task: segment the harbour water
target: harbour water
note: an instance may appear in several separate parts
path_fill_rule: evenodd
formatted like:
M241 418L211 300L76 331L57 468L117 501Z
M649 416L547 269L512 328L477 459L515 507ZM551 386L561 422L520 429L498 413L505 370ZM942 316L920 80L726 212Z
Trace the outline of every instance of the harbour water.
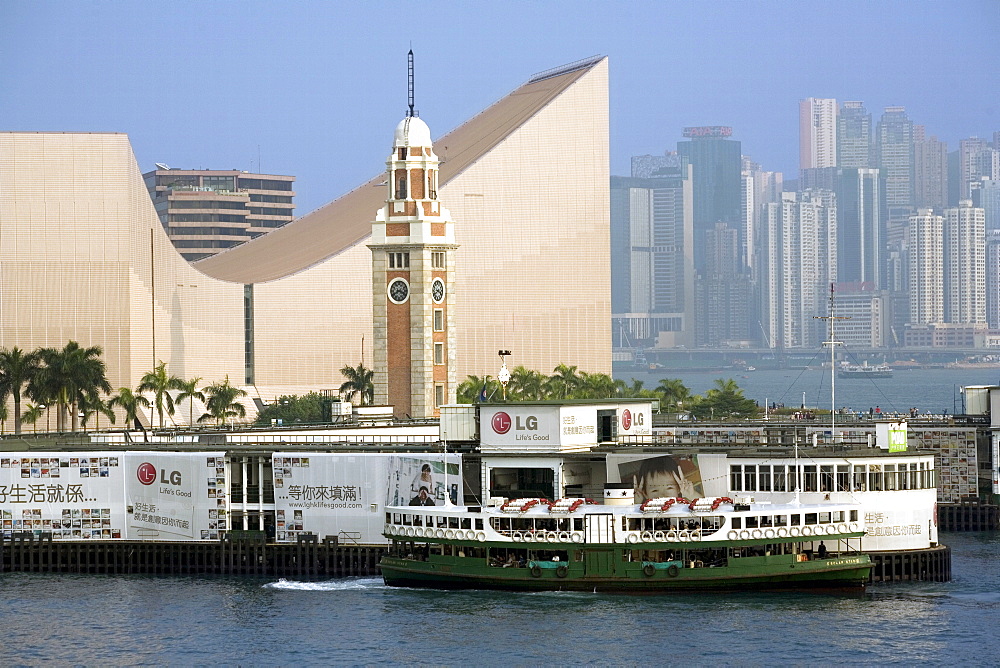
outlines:
M953 581L948 583L906 583L871 586L856 595L821 593L757 593L644 596L551 593L449 592L387 588L375 577L317 582L268 581L232 578L170 578L0 574L0 616L4 665L75 664L251 664L255 665L460 664L505 664L740 665L850 663L964 665L995 665L1000 642L994 628L1000 617L1000 534L943 534L942 540L953 547Z
M883 411L905 413L914 406L922 413L940 414L946 411L951 414L962 413L961 386L1000 384L1000 366L989 368L897 369L891 378L836 379L837 406L865 412L878 405ZM702 394L713 387L715 379L733 379L744 392L744 396L758 401L760 405L776 403L798 408L803 402L804 392L806 407L830 408L831 379L829 369L797 369L745 371L737 370L693 372L659 369L650 372L626 370L616 371L615 377L630 383L632 378L643 381L645 388L652 389L664 378L678 378L695 394Z

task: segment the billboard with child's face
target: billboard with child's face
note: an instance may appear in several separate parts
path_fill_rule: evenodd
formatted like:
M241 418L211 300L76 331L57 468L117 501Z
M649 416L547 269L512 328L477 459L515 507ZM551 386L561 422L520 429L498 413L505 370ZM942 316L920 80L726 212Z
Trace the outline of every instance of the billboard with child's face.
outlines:
M613 481L617 477L620 482L631 482L634 487L636 504L652 498L684 498L689 500L706 496L697 455L683 456L661 454L642 457L627 455L608 455L608 480Z
M120 452L55 453L33 452L11 452L0 455L0 529L4 538L11 538L15 533L50 534L54 540L122 539L125 516L122 490L123 466Z

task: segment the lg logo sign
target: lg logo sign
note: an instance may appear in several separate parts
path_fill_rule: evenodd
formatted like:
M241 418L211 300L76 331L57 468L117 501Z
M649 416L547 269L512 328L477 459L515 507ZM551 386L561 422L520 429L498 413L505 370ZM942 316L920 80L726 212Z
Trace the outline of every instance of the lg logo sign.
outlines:
M517 415L513 421L509 414L501 411L495 414L492 419L491 423L493 430L496 434L502 435L508 433L513 426L516 431L538 431L538 418L532 414L523 418Z
M629 431L633 425L640 426L644 425L644 417L642 413L632 414L630 410L626 409L621 413L621 421L622 431Z
M137 477L140 483L147 486L154 484L157 480L157 468L152 464L147 462L139 465L137 469ZM165 469L160 471L160 483L177 486L181 485L182 477L180 471L172 471L168 476Z

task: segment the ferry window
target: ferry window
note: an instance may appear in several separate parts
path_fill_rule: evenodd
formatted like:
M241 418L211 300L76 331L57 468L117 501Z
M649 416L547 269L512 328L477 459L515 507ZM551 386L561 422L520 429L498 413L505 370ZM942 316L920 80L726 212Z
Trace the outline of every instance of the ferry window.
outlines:
M844 511L836 511L832 513L832 522L844 522Z
M851 510L850 513L850 521L855 523L858 519L858 511L856 510Z
M828 512L820 512L819 515L819 522L822 524L826 524L830 523L831 519L831 514Z
M583 531L583 518L573 518L574 531Z
M884 475L882 471L882 466L878 464L871 464L869 468L868 482L870 491L882 491L884 487Z
M760 491L771 491L772 485L772 479L771 475L772 467L769 465L762 465L758 467L758 482Z
M836 469L836 490L841 492L850 491L850 469L849 465L838 465Z
M798 482L799 474L797 466L793 466L788 468L788 491L797 491L799 488L799 480Z
M886 464L884 473L885 483L885 489L890 491L902 488L897 485L896 466L893 464Z
M918 479L917 464L912 462L909 466L909 488L914 489L918 488Z
M422 516L416 515L413 518L413 525L416 526L423 526L423 520Z
M433 516L426 516L425 521L425 526L429 527L433 527L434 523L434 521Z
M770 516L760 516L760 527L764 528L771 527L774 519Z
M484 525L483 520L480 518L476 518L475 521L475 528L478 532L478 530L482 530Z
M385 516L385 520L386 524L391 524L392 522L390 513L386 513Z
M757 491L757 475L756 466L748 465L744 467L744 491Z
M790 517L790 526L799 526L801 523L801 516L798 514L792 514Z
M865 465L854 465L854 472L853 491L867 491L866 482Z
M731 524L732 528L737 530L742 528L742 517L733 517L731 520Z
M455 517L448 517L448 528L455 529L459 529L459 518Z
M821 473L820 480L821 487L820 491L826 492L830 492L834 491L834 484L833 465L823 465L819 468Z
M804 484L803 491L812 492L818 491L817 468L815 465L807 465L803 467L803 478Z
M780 492L787 491L785 466L773 466L773 491Z
M746 520L746 527L749 529L758 528L759 524L759 518L755 516L749 516L745 518Z
M409 526L412 524L411 519L411 515L407 514L404 514L402 518L403 520L402 524L405 526Z
M741 465L731 465L730 483L731 491L737 492L743 490L742 484Z
M397 513L393 513L393 524L401 524L401 514Z
M447 518L442 516L440 516L436 518L437 527L440 528L446 528L447 526Z
M787 526L788 522L787 516L783 515L778 515L773 517L774 525L776 527L782 527Z
M804 517L805 521L805 525L813 525L817 524L817 513L806 513Z
M471 528L471 518L462 518L461 521L461 528L465 530L470 530Z

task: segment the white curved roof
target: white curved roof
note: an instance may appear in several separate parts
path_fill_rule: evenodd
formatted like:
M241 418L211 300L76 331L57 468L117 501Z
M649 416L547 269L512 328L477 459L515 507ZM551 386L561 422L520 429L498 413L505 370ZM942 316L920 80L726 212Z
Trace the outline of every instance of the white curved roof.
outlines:
M395 130L394 148L411 146L430 147L432 143L430 130L426 123L418 117L412 116L407 116L398 124Z

